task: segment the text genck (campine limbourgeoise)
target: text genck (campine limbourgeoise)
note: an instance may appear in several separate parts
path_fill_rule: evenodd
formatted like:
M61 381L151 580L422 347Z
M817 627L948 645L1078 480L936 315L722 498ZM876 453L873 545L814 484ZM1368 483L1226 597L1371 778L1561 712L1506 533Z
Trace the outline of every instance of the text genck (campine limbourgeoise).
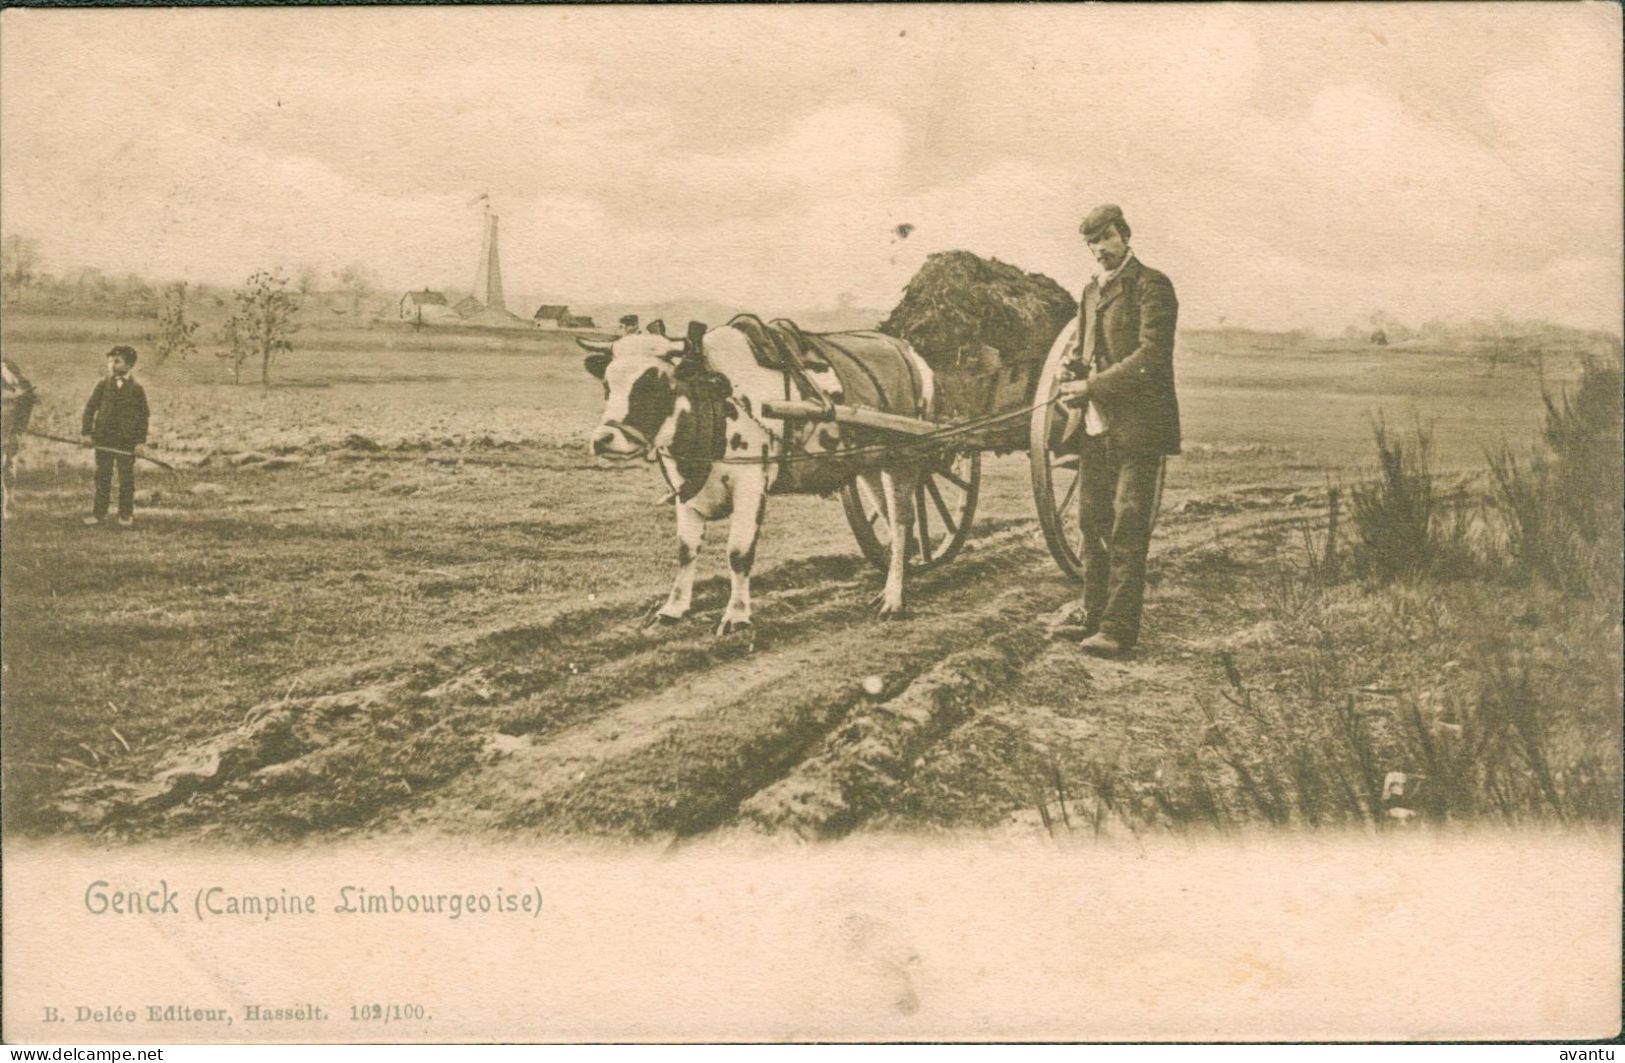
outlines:
M82 897L85 908L91 915L194 915L196 919L229 918L268 920L326 914L342 916L369 915L439 916L451 919L497 915L539 916L544 903L539 885L520 888L459 889L455 891L410 889L392 884L381 886L342 885L337 892L318 901L317 895L279 887L272 890L241 890L213 884L186 891L165 881L131 886L98 879L88 884Z

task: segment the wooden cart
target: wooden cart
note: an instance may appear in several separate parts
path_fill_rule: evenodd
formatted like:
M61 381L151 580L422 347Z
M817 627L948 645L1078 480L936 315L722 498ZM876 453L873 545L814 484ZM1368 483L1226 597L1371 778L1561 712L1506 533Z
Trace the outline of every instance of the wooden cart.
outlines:
M1055 446L1063 409L1052 402L1065 375L1067 355L1076 340L1075 319L1056 339L1042 364L1007 364L989 348L981 365L936 373L937 420L901 416L856 407L789 400L763 404L763 414L790 422L829 420L870 430L881 438L941 440L920 449L927 468L915 493L913 527L907 553L909 571L924 571L949 562L966 542L977 504L983 451L1006 453L1022 449L1029 453L1034 498L1046 544L1064 574L1082 580L1082 541L1077 494L1081 470L1077 452ZM841 488L842 506L861 551L879 569L887 568L891 530L883 507L858 477Z

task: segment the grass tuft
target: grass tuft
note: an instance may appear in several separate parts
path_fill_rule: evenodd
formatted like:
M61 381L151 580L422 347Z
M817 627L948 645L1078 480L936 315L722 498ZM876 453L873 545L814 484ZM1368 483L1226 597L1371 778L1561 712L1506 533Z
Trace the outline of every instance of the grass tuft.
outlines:
M1460 505L1440 492L1431 462L1432 444L1431 431L1419 425L1407 439L1392 434L1380 418L1373 428L1379 464L1376 478L1353 486L1351 493L1352 518L1358 539L1355 557L1360 569L1384 581L1457 573L1470 555L1466 544L1466 525Z

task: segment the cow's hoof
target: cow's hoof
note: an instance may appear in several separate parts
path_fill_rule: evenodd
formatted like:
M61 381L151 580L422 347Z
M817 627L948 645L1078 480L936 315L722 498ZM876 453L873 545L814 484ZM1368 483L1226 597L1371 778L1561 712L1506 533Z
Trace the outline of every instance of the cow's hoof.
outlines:
M877 604L876 612L883 619L901 619L906 617L907 613L905 606L901 603L891 603L883 600Z
M736 620L724 620L717 629L717 636L726 637L735 634L747 634L753 631L753 626L751 621L747 619L740 619Z
M688 612L678 614L668 613L663 608L651 611L645 615L642 624L643 628L666 627L673 626L683 623L688 617Z

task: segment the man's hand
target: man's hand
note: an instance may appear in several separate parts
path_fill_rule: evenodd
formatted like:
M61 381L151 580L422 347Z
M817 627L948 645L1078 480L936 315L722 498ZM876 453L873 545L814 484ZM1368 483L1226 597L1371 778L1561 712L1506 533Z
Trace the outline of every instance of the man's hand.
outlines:
M87 447L94 447L94 441L93 437L87 434L85 434L80 437L83 445Z
M1078 405L1086 400L1089 387L1089 381L1084 379L1069 381L1063 381L1058 388L1058 398L1060 402L1067 404Z
M132 455L138 457L142 455L143 448L143 444L132 444L130 448Z

